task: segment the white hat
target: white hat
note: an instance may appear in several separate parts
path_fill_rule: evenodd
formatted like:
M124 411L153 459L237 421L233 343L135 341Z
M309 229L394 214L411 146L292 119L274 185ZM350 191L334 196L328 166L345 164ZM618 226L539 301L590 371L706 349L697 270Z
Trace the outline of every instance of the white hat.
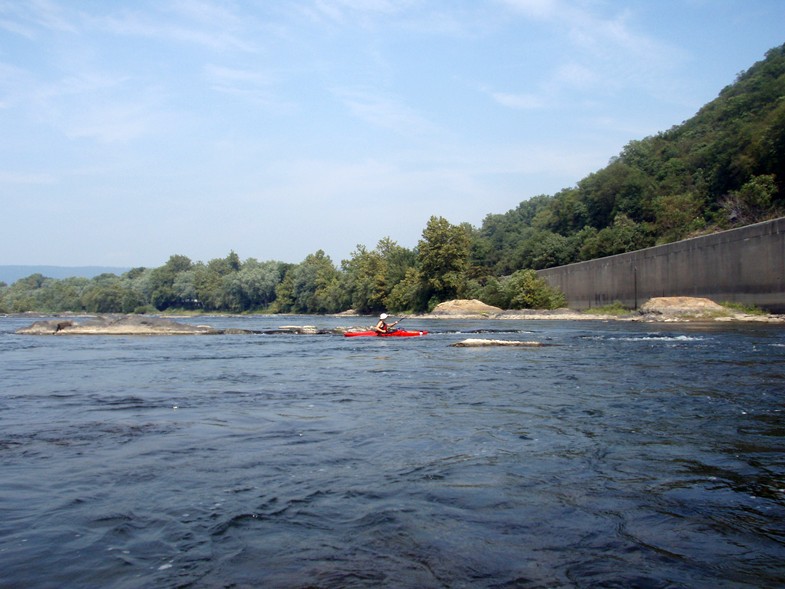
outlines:
M380 316L380 319L383 320L388 318L388 315L386 313L382 313Z

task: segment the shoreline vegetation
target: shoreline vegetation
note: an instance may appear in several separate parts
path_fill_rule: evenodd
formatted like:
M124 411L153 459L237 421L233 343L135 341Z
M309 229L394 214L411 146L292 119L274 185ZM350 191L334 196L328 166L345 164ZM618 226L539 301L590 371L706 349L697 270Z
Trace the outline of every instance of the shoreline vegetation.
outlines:
M785 316L741 311L729 306L720 305L707 299L687 297L665 297L648 300L638 311L624 311L617 305L611 305L605 313L602 308L584 311L566 309L546 310L503 310L475 300L455 300L440 304L431 313L404 315L407 319L500 320L620 321L657 323L750 322L785 324ZM176 315L71 314L67 313L55 315L24 313L12 315L16 317L38 317L42 319L15 332L23 335L161 335L292 334L318 335L323 334L339 334L366 328L353 326L324 329L309 325L283 325L275 329L253 330L235 328L219 329L206 325L195 325L179 322ZM368 317L357 313L345 312L338 314L322 316L353 318ZM188 314L180 317L210 317L206 315ZM224 314L213 314L213 316L239 316ZM272 316L284 318L290 316L281 314ZM45 317L58 317L55 319L43 319Z

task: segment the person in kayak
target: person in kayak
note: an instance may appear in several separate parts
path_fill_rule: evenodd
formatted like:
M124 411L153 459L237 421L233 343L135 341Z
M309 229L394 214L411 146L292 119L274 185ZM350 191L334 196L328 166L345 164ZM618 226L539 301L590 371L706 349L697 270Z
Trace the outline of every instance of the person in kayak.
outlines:
M390 333L392 329L400 320L396 321L389 325L384 321L389 317L386 313L382 313L379 317L379 320L376 325L372 328L374 332L381 333Z

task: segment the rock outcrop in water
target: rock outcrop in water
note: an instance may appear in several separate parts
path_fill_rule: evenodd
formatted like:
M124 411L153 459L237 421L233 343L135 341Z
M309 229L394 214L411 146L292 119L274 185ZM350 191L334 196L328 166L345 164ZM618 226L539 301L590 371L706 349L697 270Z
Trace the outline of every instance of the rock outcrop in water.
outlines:
M169 319L144 315L101 315L82 319L56 319L37 321L28 327L17 330L16 334L27 335L112 335L135 336L170 335L208 335L247 334L266 335L285 334L312 335L342 333L348 328L339 328L326 330L311 326L285 325L276 329L252 330L233 328L216 328L206 325L195 325L179 322Z
M185 335L206 335L233 332L238 330L219 330L203 325L192 325L178 322L168 319L139 315L103 315L89 318L81 322L76 320L64 319L45 320L36 322L26 328L19 329L16 333L27 335Z

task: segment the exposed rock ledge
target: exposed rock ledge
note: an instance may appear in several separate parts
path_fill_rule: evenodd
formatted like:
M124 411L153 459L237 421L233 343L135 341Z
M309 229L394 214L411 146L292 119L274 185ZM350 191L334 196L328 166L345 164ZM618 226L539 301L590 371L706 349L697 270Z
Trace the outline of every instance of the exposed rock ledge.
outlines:
M46 320L35 322L31 326L17 330L16 334L33 335L189 335L218 334L232 332L236 330L217 330L208 326L184 324L167 319L146 316L130 315L102 315L96 317L92 317L81 323L75 320L65 319Z
M28 327L17 330L16 334L29 335L110 335L133 336L174 335L197 335L258 334L268 335L275 334L305 334L309 335L341 333L347 328L338 328L325 330L312 326L285 325L276 329L260 330L252 330L233 328L219 329L204 325L195 325L177 322L170 319L143 315L100 315L93 317L87 317L81 322L74 319L55 319L38 321Z

